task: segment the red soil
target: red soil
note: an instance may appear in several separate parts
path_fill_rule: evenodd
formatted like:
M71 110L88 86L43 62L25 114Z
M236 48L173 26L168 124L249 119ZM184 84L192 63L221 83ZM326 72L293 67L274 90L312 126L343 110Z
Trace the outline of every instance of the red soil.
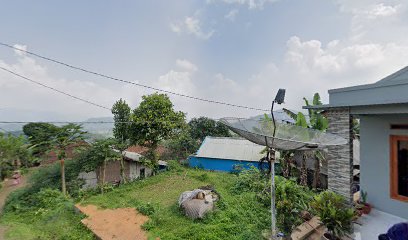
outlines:
M88 217L82 220L82 223L86 226L96 235L98 239L107 240L147 240L147 234L141 227L148 219L148 217L141 214L134 208L106 209L99 209L93 205L84 206L76 205L77 208Z

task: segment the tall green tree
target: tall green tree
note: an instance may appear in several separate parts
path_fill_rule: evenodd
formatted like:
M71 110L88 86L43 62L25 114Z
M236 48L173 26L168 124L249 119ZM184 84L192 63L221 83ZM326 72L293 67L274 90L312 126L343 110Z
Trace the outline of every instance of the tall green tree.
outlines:
M60 161L61 167L61 177L62 193L66 194L65 171L64 162L67 158L66 152L68 148L80 143L85 139L86 132L81 129L83 128L79 125L71 123L58 128L56 135L52 137L49 143L52 147L51 151L52 150L56 152L58 160Z
M174 110L173 104L167 95L156 93L142 97L142 101L138 107L133 110L132 119L131 141L149 148L146 158L151 161L155 166L157 163L156 149L160 141L167 139L174 134L176 129L179 129L185 121L185 114Z
M327 118L323 115L322 110L310 108L308 108L309 120L308 122L303 113L299 112L297 114L287 109L283 109L290 117L296 121L296 125L313 129L325 132L328 127L328 122ZM313 155L314 159L314 168L315 168L312 187L317 188L320 184L320 167L321 163L324 159L322 152L316 150ZM306 184L307 182L307 176L306 159L309 154L305 153L307 155L302 157L301 176L301 183ZM310 107L311 106L318 106L322 105L321 99L319 94L315 93L312 100L312 104L310 104L310 101L304 97L303 99L306 106Z
M129 142L131 134L130 124L131 118L131 109L125 100L119 99L113 106L111 111L114 117L114 125L113 132L114 136L117 140L116 146L121 153L129 146ZM122 153L122 157L120 161L121 169L121 173L122 181L126 182L127 181L124 170L124 157Z
M188 124L190 127L190 133L192 138L195 139L199 139L197 140L203 141L206 136L219 137L228 137L232 136L228 128L224 125L212 119L205 117L201 117L197 118L192 118Z
M192 154L197 151L198 148L200 144L200 141L192 138L190 132L190 128L188 124L183 124L183 127L179 129L173 137L166 142L166 147L170 150L170 154L172 159L185 159L191 154Z
M54 137L55 137L58 131L58 127L52 124L48 123L44 123L38 122L40 123L29 123L23 126L23 131L26 136L27 136L29 141L32 146L33 154L38 157L40 157L44 155L49 149L51 145L50 144L50 140Z
M26 139L22 136L15 136L11 134L7 135L0 133L0 179L2 179L9 170L15 169L22 165L27 167L31 165L31 162L33 158L31 150L28 145Z

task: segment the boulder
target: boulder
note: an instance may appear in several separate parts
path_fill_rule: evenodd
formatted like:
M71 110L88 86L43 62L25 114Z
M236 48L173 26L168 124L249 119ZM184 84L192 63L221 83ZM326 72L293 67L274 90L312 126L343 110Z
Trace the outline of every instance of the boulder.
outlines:
M202 219L206 214L214 209L214 202L219 199L218 195L212 190L194 189L195 190L183 192L180 196L178 201L179 205L184 211L185 215L193 219L198 219L196 218Z

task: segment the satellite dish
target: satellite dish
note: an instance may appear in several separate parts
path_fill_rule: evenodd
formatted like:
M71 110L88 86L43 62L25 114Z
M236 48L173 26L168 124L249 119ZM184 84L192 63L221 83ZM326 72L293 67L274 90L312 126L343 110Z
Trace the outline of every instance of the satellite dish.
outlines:
M325 148L329 146L343 145L347 143L347 140L336 135L322 132L314 129L305 128L292 124L277 121L275 122L270 118L259 119L229 118L223 118L219 121L225 125L234 132L246 139L257 144L280 150L312 150Z
M235 118L223 118L219 120L230 129L242 137L254 143L268 147L270 152L272 149L285 150L312 150L321 149L329 146L342 145L347 143L347 140L332 134L324 133L320 131L282 122L275 121L273 114L273 104L272 107L272 119L266 117L262 119L250 118L251 119ZM272 232L271 239L277 239L276 226L275 190L275 181L274 158L271 158L271 220L272 218L271 228Z
M238 118L223 118L219 121L224 124L234 132L246 139L254 143L268 147L269 151L269 157L272 155L273 149L284 150L313 150L325 148L329 146L342 145L346 144L347 140L332 134L324 133L320 131L282 122L276 121L274 115L274 103L283 104L286 90L280 88L274 100L272 101L271 114L272 119L266 116L263 118L252 118L248 119ZM275 182L274 157L270 158L271 166L271 234L271 239L277 239L276 228L275 188Z

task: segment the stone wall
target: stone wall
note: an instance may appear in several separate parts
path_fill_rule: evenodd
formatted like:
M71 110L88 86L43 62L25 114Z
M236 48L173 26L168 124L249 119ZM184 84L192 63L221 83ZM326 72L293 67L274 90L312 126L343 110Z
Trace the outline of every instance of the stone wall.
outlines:
M352 119L349 108L340 108L336 109L329 109L327 112L327 117L329 121L329 127L327 132L340 136L348 140L348 145L333 146L328 148L328 189L337 193L343 196L351 203L352 201L352 190L351 190L353 178L353 161L352 132Z

